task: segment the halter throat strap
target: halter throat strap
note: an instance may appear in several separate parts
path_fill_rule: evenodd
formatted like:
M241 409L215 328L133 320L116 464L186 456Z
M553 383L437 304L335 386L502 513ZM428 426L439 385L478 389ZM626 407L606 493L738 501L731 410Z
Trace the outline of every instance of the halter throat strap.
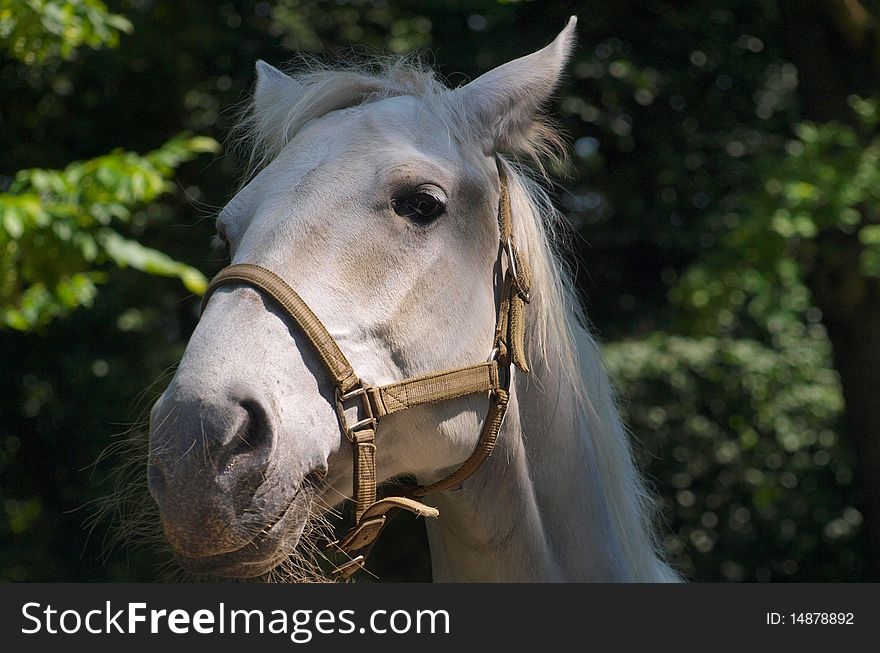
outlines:
M258 289L270 297L297 325L319 357L335 387L335 405L341 431L353 447L353 494L355 525L345 536L330 545L348 558L333 571L337 577L347 578L364 565L367 555L389 519L402 509L424 517L439 517L439 510L416 500L428 494L456 487L476 472L493 452L507 408L513 365L528 373L524 344L525 307L529 300L530 272L526 258L514 243L508 179L504 163L496 157L500 186L498 221L500 238L498 259L499 269L504 269L491 354L486 362L427 374L382 386L373 386L361 380L326 328L293 288L274 272L260 266L246 263L230 265L219 272L210 283L202 300L202 312L215 290L223 286L243 284ZM474 394L488 394L490 401L475 450L458 468L445 478L432 484L412 488L403 496L390 496L377 500L376 433L379 420L388 415L417 406L436 403ZM358 419L350 423L347 416L354 409Z

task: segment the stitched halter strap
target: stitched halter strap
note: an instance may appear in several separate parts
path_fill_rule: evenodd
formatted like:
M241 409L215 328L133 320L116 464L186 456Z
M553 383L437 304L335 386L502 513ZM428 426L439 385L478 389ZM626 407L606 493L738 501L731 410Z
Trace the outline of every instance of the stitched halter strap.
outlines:
M503 163L497 158L500 187L498 218L500 238L498 261L501 270L506 257L491 354L486 362L428 374L377 387L366 384L359 378L331 335L306 303L282 278L270 270L253 264L234 264L223 269L212 280L202 300L202 312L216 288L227 285L247 285L258 289L273 299L298 326L316 352L334 383L336 410L341 431L353 446L353 499L355 506L355 525L343 538L331 545L349 558L333 572L340 577L348 577L363 566L369 552L388 520L399 510L406 510L420 516L438 517L438 510L417 500L427 494L455 487L474 474L492 453L507 409L512 365L528 373L524 347L525 305L529 301L530 273L526 258L513 242L511 209L507 176ZM440 402L474 394L489 394L490 403L475 450L453 473L438 482L410 489L404 496L391 496L377 500L376 449L376 431L380 418L416 406ZM355 408L359 419L350 424L346 412Z

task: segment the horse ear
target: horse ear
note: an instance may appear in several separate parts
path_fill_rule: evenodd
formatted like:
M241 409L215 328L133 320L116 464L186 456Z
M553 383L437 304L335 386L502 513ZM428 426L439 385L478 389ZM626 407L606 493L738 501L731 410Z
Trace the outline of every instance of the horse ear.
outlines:
M267 134L273 130L279 129L299 94L299 84L291 77L262 60L257 60L256 67L257 79L253 102L253 113L262 133Z
M526 149L537 112L550 97L558 83L575 43L575 29L577 18L572 16L563 30L549 45L531 54L501 65L455 91L461 97L468 120L487 141L491 151L502 150L514 152Z
M254 100L256 110L261 112L269 111L280 102L294 99L298 84L291 77L262 60L258 60L255 65L257 78Z

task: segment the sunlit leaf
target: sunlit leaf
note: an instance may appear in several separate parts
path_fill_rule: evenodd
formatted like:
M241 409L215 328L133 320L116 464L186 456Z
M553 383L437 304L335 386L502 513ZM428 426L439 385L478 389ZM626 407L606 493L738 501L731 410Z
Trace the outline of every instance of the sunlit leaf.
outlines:
M169 180L176 167L202 153L217 151L218 144L212 139L181 134L157 150L142 156L120 150L91 160L71 163L63 171L32 169L18 172L8 192L0 194L0 316L0 323L18 329L33 328L65 314L79 306L91 305L102 277L96 267L109 262L124 269L128 267L153 275L178 278L189 291L199 294L205 291L206 280L201 272L127 236L122 231L136 209L156 200L170 188Z

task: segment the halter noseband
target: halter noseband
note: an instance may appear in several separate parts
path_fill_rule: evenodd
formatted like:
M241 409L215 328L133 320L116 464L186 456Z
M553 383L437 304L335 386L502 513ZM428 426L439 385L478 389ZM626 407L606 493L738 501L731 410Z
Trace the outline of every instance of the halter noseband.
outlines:
M224 285L245 284L262 291L273 299L298 326L320 358L335 385L336 409L341 431L353 446L353 499L355 506L355 524L345 536L330 545L349 558L333 571L337 577L347 578L363 566L369 552L388 520L401 509L423 516L438 517L440 511L417 500L427 494L455 487L475 473L493 451L508 404L512 365L528 373L524 347L525 305L529 301L530 271L526 258L513 242L511 210L507 176L501 159L496 159L500 183L498 218L500 238L498 265L502 269L505 256L508 261L502 282L491 354L486 362L411 378L384 386L370 386L359 378L333 338L309 307L291 287L274 272L254 264L233 264L221 270L210 283L202 301L202 312L216 288ZM377 482L375 458L377 424L384 416L416 406L440 402L469 395L489 393L490 402L476 448L460 467L445 478L432 484L411 488L402 496L390 496L377 500ZM349 424L345 410L358 407L358 420Z

